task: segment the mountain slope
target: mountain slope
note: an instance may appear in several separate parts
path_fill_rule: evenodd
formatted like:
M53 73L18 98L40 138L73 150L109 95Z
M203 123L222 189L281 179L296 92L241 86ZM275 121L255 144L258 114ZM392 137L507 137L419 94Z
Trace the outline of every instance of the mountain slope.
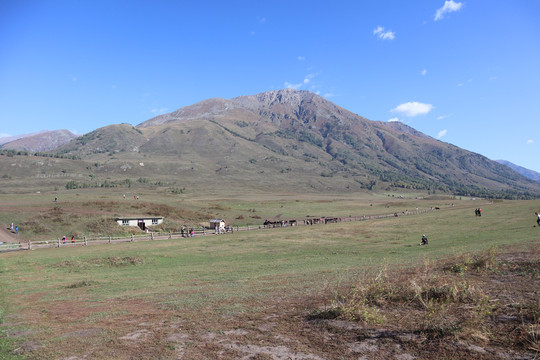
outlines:
M148 120L134 127L127 125L114 125L96 130L58 149L61 153L76 154L86 160L107 161L109 174L122 165L124 175L140 176L148 174L199 186L244 187L271 189L289 189L297 191L318 191L385 190L400 188L450 192L460 195L521 197L540 196L540 184L525 178L508 168L483 156L434 139L402 123L371 121L338 106L320 96L307 91L298 91L288 89L229 99L213 98Z
M329 175L348 173L365 187L372 187L375 181L399 187L448 190L467 193L472 189L479 191L483 188L499 191L539 191L538 186L497 163L479 155L429 137L404 124L395 122L387 123L371 121L350 112L309 91L281 90L249 96L243 96L228 100L218 98L207 100L149 120L139 124L137 128L148 129L158 126L176 127L195 121L213 122L238 138L254 142L289 158L303 159L307 156L316 159L322 158L331 167L321 170ZM300 145L304 147L302 151L294 151ZM161 151L156 147L152 151Z
M57 148L62 145L67 143L78 136L67 130L56 130L54 131L46 131L22 137L4 144L1 147L5 149L38 152L42 152Z
M511 168L511 169L528 178L535 181L540 182L540 173L534 171L517 165L505 160L496 160L497 162L507 166Z

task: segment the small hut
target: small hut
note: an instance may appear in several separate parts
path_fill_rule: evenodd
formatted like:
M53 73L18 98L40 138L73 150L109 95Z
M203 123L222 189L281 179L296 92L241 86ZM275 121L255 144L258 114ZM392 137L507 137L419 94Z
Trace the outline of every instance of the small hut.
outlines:
M221 219L211 219L210 222L210 228L214 230L216 234L224 233L226 232L226 228L225 220Z
M163 223L163 217L153 217L143 216L141 217L119 217L114 220L119 224L117 225L126 226L138 226L141 230L145 231L148 227L156 225Z

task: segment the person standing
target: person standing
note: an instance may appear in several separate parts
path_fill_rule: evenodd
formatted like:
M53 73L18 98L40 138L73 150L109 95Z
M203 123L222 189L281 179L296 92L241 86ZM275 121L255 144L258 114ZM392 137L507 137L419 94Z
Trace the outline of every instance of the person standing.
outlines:
M540 213L536 212L535 213L537 216L537 223L539 227L540 225Z

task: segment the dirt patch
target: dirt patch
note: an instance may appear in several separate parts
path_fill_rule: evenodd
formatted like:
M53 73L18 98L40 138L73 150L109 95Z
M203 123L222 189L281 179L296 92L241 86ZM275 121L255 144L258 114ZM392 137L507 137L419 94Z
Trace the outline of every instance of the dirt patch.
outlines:
M5 225L0 227L0 242L5 243L17 243L20 241L19 240L14 233L13 234L9 228L10 227L5 228Z

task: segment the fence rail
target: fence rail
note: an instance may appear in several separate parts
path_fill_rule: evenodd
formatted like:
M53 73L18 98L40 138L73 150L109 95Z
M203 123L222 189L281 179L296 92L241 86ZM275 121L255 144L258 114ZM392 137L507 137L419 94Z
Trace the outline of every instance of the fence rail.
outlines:
M69 239L64 239L33 241L29 240L25 242L0 244L0 253L4 252L24 250L31 250L47 248L55 248L103 244L109 244L127 242L151 241L162 240L179 239L192 237L187 231L178 233L167 232L153 232L151 231L145 234L124 236L84 237L73 242ZM293 225L285 222L278 226L274 224L273 226L260 224L240 226L230 226L227 231L218 234L212 229L202 228L194 228L193 236L197 237L211 235L220 235L242 231L263 230L273 229L277 227L298 226L306 226L324 224L325 217L317 218L312 217L301 222L295 221ZM434 210L432 209L409 211L400 213L373 215L339 218L339 222L347 222L371 220L408 215L415 215ZM318 220L317 222L309 221L310 220Z

